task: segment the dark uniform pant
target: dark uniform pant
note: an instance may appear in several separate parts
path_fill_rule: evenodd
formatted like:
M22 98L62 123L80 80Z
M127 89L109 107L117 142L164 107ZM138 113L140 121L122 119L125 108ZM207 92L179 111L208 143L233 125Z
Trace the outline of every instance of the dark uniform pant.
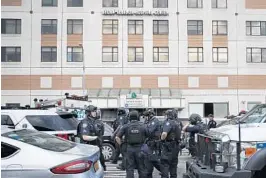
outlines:
M161 178L169 178L169 172L170 174L170 178L177 178L177 168L178 160L179 146L180 145L175 142L171 142L173 143L164 143L162 146L161 166Z
M197 152L196 147L195 137L190 137L189 140L189 151L192 157L195 157L196 155L196 150Z
M102 165L104 168L105 169L106 169L105 160L102 152L102 148L103 147L99 146L100 150L100 161Z
M126 170L126 159L127 147L126 143L122 143L120 146L120 150L122 155L122 165L121 163L123 169L124 167Z
M141 145L127 145L126 160L126 172L127 178L134 178L134 169L137 168L139 176L139 178L146 178L145 176L144 161L141 157Z
M161 171L161 167L159 159L159 149L156 148L158 147L153 146L149 146L150 152L150 154L146 154L144 158L145 158L145 162L144 162L147 174L146 173L147 178L151 178L154 176L152 176L154 168L155 167L160 173Z
M117 162L119 158L120 152L121 154L121 149L119 144L116 143L115 145L116 151L115 149L115 154L113 160L113 161Z

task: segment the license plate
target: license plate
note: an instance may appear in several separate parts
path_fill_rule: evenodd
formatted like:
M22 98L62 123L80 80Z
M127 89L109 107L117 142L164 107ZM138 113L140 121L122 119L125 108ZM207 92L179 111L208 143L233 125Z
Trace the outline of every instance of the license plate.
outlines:
M99 169L99 162L98 161L94 163L94 169L96 173Z

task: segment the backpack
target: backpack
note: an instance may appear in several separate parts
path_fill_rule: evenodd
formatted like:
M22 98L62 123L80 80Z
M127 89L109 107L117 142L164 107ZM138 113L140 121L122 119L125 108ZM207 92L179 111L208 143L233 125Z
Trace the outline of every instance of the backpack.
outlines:
M133 145L140 144L144 143L145 140L144 129L143 125L142 125L138 122L134 123L130 123L127 130L126 140L128 144Z

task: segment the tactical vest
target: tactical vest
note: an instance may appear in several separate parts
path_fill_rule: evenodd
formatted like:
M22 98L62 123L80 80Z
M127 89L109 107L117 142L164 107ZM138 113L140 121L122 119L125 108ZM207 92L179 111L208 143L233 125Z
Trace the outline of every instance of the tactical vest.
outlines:
M145 139L144 127L138 122L133 123L129 124L127 131L126 140L129 145L133 145L140 144L144 143Z
M179 142L181 139L181 127L180 122L179 122L175 120L170 120L172 121L169 121L172 126L171 130L168 134L166 138L167 141L175 141Z

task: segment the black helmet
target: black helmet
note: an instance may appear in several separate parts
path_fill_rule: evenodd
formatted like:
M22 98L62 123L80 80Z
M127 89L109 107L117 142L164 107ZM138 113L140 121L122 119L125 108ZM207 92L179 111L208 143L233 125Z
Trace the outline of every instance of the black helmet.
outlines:
M145 110L147 111L144 111L143 115L148 117L152 117L156 115L155 114L154 109L150 108L149 108L147 109Z
M126 115L126 111L125 108L122 107L117 110L117 115Z
M139 115L138 111L134 110L134 111L129 112L129 119L130 121L135 120L139 120Z
M172 109L170 109L165 112L167 119L168 119L172 120L176 118L176 112Z
M97 111L97 107L92 105L89 105L85 110L85 114L89 116L91 116L91 112L96 112Z
M195 125L201 122L202 120L200 115L198 114L193 113L193 114L190 115L189 120L190 124Z

